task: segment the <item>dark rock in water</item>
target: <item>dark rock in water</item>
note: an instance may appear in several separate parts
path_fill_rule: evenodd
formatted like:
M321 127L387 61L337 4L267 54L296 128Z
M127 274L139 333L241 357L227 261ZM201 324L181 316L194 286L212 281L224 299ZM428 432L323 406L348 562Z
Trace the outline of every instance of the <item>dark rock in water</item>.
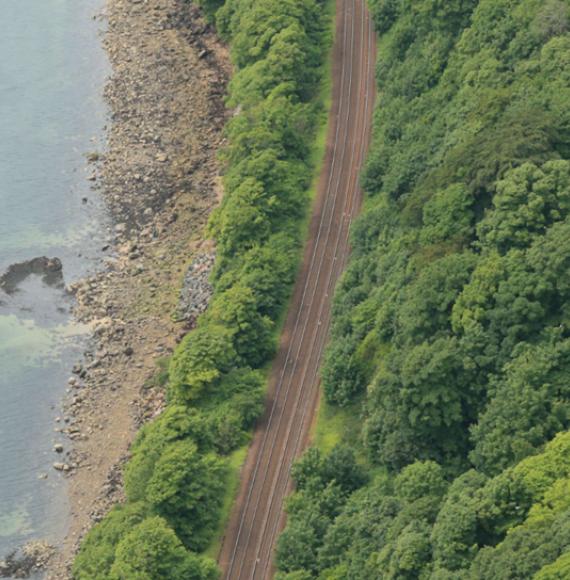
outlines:
M50 258L44 256L35 258L23 262L12 264L0 278L0 287L6 294L13 294L18 290L18 286L27 278L31 275L36 275L41 276L44 283L50 286L60 288L64 288L63 273L63 268L61 260L58 257Z
M20 549L14 551L7 555L5 559L0 561L0 578L27 578L45 568L55 551L55 549L45 541L32 541L25 545Z

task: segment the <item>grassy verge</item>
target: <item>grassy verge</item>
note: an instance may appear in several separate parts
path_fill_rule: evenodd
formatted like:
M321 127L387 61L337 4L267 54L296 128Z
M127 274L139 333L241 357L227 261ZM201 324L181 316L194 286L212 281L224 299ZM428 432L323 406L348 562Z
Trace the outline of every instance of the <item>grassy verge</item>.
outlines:
M220 517L215 537L204 552L206 556L217 559L221 547L224 531L229 521L233 504L238 493L240 477L239 477L241 468L246 458L249 446L249 443L239 448L232 453L229 458L228 467L229 474L227 480Z
M313 445L317 447L320 451L326 454L330 452L336 446L343 442L350 441L356 441L360 432L361 427L360 416L360 404L358 403L345 407L340 407L332 405L321 399L319 405L316 422L315 422L311 439Z

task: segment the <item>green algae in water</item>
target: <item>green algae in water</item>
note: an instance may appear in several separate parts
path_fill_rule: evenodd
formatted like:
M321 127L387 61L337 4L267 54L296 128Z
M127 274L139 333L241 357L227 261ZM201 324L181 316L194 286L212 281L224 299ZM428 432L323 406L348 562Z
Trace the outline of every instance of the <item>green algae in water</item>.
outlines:
M6 538L17 535L25 535L32 534L34 530L32 526L31 518L27 509L24 506L20 505L7 514L0 514L0 537Z
M14 315L0 315L0 362L5 376L11 372L16 373L21 369L22 365L40 367L58 358L68 339L87 334L90 326L82 324L63 324L50 328L45 328L37 325L35 321L30 319L21 319Z

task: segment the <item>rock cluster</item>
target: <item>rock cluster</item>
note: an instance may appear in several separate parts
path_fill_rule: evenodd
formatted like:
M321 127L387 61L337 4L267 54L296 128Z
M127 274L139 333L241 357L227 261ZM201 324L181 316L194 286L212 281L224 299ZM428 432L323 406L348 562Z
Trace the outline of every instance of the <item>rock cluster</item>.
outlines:
M12 552L5 559L0 561L0 577L7 578L27 578L33 574L38 573L46 567L53 556L56 549L45 541L33 541L26 544L20 549Z
M20 284L29 276L33 274L41 276L44 283L51 286L59 287L63 287L63 269L61 260L58 257L50 258L43 256L10 265L8 269L0 277L0 289L9 294L16 292Z
M189 267L185 275L183 284L180 295L179 306L179 312L181 317L191 323L207 308L213 289L209 281L209 279L215 260L215 253L211 252L198 254Z

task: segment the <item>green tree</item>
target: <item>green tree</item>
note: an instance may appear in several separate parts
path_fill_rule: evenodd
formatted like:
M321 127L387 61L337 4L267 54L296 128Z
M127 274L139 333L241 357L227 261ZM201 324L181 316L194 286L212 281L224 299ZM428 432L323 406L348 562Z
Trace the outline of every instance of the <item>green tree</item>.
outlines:
M265 362L274 349L273 328L273 322L267 316L261 315L258 311L254 293L250 288L237 284L217 295L211 303L207 315L207 319L226 328L231 334L234 349L245 363L257 367Z
M245 179L224 201L222 206L213 213L209 226L211 234L216 237L220 251L229 254L244 251L254 246L260 241L266 239L270 231L270 224L266 206L271 203L271 200L265 200L266 194L262 184L250 177Z
M172 358L169 370L170 377L169 394L174 401L187 402L194 401L211 391L221 379L224 373L230 370L235 363L237 357L233 344L233 335L236 329L224 327L220 324L208 324L202 323L197 329L185 336Z
M534 580L564 580L570 576L570 551L566 551L563 555L559 557L556 561L541 568L538 573L534 576Z
M214 580L219 576L214 563L188 552L164 520L159 517L151 517L136 526L119 542L116 552L116 558L111 570L110 578L122 580Z
M465 356L456 339L442 338L430 343L426 342L411 349L404 354L396 353L390 356L388 369L378 374L370 390L370 416L367 421L365 434L374 459L394 467L401 467L417 459L432 458L436 460L449 460L465 449L467 433L466 426L470 420L469 411L475 393L470 391L474 384L465 363Z
M506 365L504 373L495 379L491 387L493 395L486 410L480 415L479 422L472 428L472 438L475 446L470 455L471 460L477 468L489 474L495 474L535 452L558 432L568 428L570 421L568 414L568 370L570 366L570 345L568 340L561 341L557 332L549 342L532 345L520 345L512 361Z
M396 540L386 545L379 553L374 555L372 561L386 580L414 580L426 575L426 570L431 559L431 552L430 535L431 527L423 521L409 523L398 535Z
M270 316L273 320L284 303L289 294L298 257L297 253L298 245L289 233L280 233L269 238L265 244L254 247L242 256L232 269L221 275L216 285L222 292L238 282L251 289L255 297L259 313L263 316Z
M153 474L148 483L146 491L146 499L151 509L164 518L173 529L186 547L196 550L204 549L215 529L218 513L220 509L225 482L226 465L224 461L212 454L201 455L192 441L177 441L167 446L156 463Z
M80 550L75 559L73 566L73 576L79 580L109 580L110 572L114 562L117 545L130 531L144 520L147 510L143 503L131 503L126 506L115 506L104 519L90 530L82 543Z
M570 210L570 162L561 160L546 162L541 168L529 162L507 173L504 179L497 184L497 192L493 199L493 208L479 224L478 233L482 244L487 247L494 247L503 253L514 247L528 247L538 235L544 235L546 229L554 223L565 219Z
M444 190L433 195L426 203L423 208L423 228L420 235L420 240L425 244L457 240L461 242L470 238L473 232L474 213L472 209L474 202L473 198L462 183L454 183Z

